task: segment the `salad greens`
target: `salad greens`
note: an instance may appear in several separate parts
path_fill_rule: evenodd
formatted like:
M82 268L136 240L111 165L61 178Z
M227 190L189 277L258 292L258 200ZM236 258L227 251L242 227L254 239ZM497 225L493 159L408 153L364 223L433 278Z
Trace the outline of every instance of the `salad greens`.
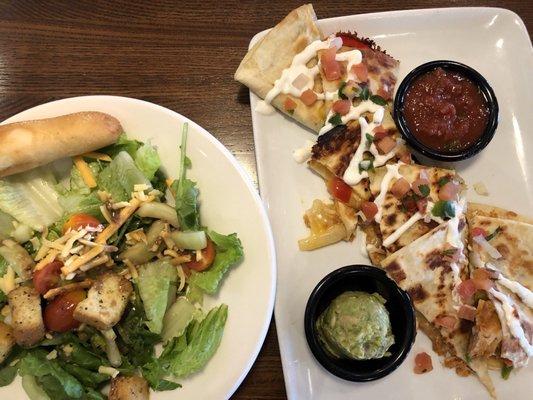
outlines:
M187 178L187 170L193 165L186 155L187 139L187 122L182 127L178 178L167 187L167 178L161 169L161 161L155 146L120 136L115 144L77 159L66 176L54 175L54 168L33 170L0 180L0 290L0 307L9 302L5 294L21 285L33 285L41 296L54 287L89 280L89 285L108 275L121 275L133 291L116 321L108 330L72 315L63 317L84 323L77 328L53 329L45 312L46 335L28 349L14 345L6 358L0 361L0 386L11 385L17 374L22 377L22 386L31 400L68 399L101 400L105 398L101 391L116 374L125 376L142 375L153 390L162 391L182 387L175 379L182 379L201 370L215 353L221 341L229 309L224 303L206 312L202 310L203 296L216 294L228 270L243 258L242 244L236 234L222 235L200 224L199 191L195 182ZM104 241L101 263L80 268L67 280L62 268L73 260L83 257L99 244L98 239L112 223L118 226ZM50 255L62 264L56 278L41 292L36 283L35 265ZM44 308L71 292L67 292L41 299ZM86 222L76 228L76 218ZM10 329L5 320L0 328ZM38 268L46 270L49 265L45 263ZM122 292L118 292L117 304ZM161 344L162 352L156 350Z
M207 234L216 247L216 255L213 264L208 270L200 272L192 272L189 284L200 288L207 293L212 294L216 292L222 279L230 268L241 260L243 256L242 244L236 234L225 236L212 231Z

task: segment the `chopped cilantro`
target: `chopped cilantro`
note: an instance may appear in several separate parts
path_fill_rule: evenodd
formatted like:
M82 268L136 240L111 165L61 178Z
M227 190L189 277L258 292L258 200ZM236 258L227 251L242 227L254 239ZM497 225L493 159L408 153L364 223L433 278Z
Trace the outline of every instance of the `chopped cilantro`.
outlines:
M378 95L372 95L368 98L370 98L370 100L376 104L383 106L385 106L387 103L387 101L382 97Z
M501 227L497 227L493 232L485 237L485 240L489 241L499 234L500 233L502 229Z
M328 120L328 122L335 126L341 125L343 124L342 119L340 114L336 113Z
M339 87L338 92L338 97L342 99L347 99L347 97L343 92L344 89L346 85L346 82L344 81L342 81Z
M422 184L424 185L419 185L418 188L423 198L429 196L430 192L430 189L428 185L426 184Z
M368 144L371 144L374 140L374 136L370 135L372 134L366 133L366 138L368 142Z
M448 248L450 249L443 250L442 255L445 256L452 256L456 254L457 250L456 248Z
M454 205L452 201L446 201L440 200L434 205L431 211L431 213L435 216L443 218L451 218L455 217L455 209Z
M465 359L466 363L469 364L470 364L472 360L470 355L468 354L466 354Z
M509 378L510 374L513 369L513 366L511 366L503 365L501 369L501 377L505 380L507 380Z
M438 183L439 187L441 187L445 185L446 183L450 182L450 177L446 176L447 177L443 177L439 179Z
M361 100L368 100L370 95L370 94L369 90L367 86L364 86L358 96Z

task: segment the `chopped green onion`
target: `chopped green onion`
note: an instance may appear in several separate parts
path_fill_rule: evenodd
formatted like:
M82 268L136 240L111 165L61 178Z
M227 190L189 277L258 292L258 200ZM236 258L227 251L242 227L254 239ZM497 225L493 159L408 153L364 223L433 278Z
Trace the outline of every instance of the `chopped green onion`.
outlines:
M506 380L509 378L510 374L513 369L513 366L511 366L503 365L501 369L501 375L502 379Z
M340 114L335 114L327 121L330 123L335 126L341 125L343 124L342 119Z
M450 177L443 177L439 179L438 182L439 187L441 187L445 185L446 183L450 182Z
M346 85L346 82L344 81L342 81L339 87L338 92L338 97L342 99L347 99L347 97L343 92L344 89Z
M451 218L455 217L455 209L454 205L452 201L441 201L443 200L436 202L431 211L431 212L434 216L444 218Z
M502 229L501 227L497 227L493 232L485 237L485 240L489 241L499 234L500 233Z
M426 184L422 185L419 185L418 188L422 196L425 197L429 196L430 192L430 189L428 185Z

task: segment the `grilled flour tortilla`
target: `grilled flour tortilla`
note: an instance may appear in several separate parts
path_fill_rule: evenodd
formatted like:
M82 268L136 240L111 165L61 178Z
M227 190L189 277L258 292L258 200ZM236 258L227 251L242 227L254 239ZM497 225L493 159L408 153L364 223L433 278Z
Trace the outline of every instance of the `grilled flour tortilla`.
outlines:
M0 126L0 177L3 177L29 170L61 158L78 155L98 149L114 143L123 132L123 128L117 119L107 114L99 112L80 112L53 118L13 123Z
M462 302L457 293L457 289L461 282L468 278L468 261L466 253L467 232L465 218L462 214L442 224L386 258L382 261L381 265L400 287L408 292L416 310L420 328L425 332L432 341L435 351L445 357L444 365L455 369L459 375L466 376L473 370L492 396L494 396L494 388L487 371L486 360L469 360L467 355L472 323L460 318L458 311Z
M476 323L470 347L471 357L487 357L496 356L511 362L514 367L525 366L533 353L533 225L530 218L520 216L513 212L490 206L473 204L469 206L468 219L470 230L470 243L471 249L470 258L472 271L478 270L487 271L493 285L487 290L488 300L477 304Z
M236 71L234 78L248 87L263 100L274 86L275 81L280 78L284 69L290 67L295 56L306 48L311 42L322 39L322 35L316 24L316 17L312 5L308 4L295 9L249 50ZM287 111L283 105L289 95L281 93L272 100L271 104L278 109L309 128L318 132L323 125L329 108L323 100L318 100L311 106L307 106L298 98L291 96L292 100L297 104L292 113ZM318 73L315 78L313 89L316 92L322 92L322 84ZM308 68L317 65L318 58L314 57L308 64Z

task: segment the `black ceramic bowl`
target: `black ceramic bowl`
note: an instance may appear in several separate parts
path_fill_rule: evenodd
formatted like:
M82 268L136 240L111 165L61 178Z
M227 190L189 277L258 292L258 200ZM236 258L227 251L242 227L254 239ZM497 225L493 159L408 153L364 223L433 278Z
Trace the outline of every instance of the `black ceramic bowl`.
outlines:
M495 133L498 123L498 117L499 109L497 100L493 90L487 81L482 75L472 68L459 62L451 61L442 60L425 63L419 66L410 72L404 79L399 86L394 103L394 119L399 130L408 144L417 151L430 158L442 161L460 161L471 157L475 155L485 148L492 139ZM432 70L438 68L462 74L477 85L487 104L489 109L489 113L487 125L483 133L477 141L465 149L460 150L456 152L440 152L425 145L416 138L409 129L403 114L403 106L406 94L412 82L418 77Z
M364 265L352 265L335 270L320 281L311 294L305 312L305 332L308 344L313 354L323 367L333 374L345 380L361 382L375 380L386 376L398 367L404 360L412 347L416 334L415 316L411 301L407 293L400 289L393 280L387 277L384 271L378 268ZM332 300L345 291L362 291L370 293L379 293L386 301L385 306L389 313L391 326L395 341L389 350L391 355L380 359L370 360L355 360L335 358L325 351L319 341L316 326L316 321L320 314L328 307Z

